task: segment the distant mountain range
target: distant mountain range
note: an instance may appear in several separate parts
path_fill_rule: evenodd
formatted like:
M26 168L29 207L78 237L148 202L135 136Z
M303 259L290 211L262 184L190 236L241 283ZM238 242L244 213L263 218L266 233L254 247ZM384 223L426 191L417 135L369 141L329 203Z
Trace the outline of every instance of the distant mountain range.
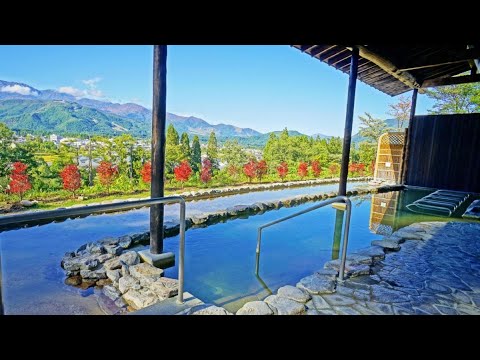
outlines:
M120 104L86 98L78 98L72 95L54 90L39 90L27 84L0 80L0 121L14 130L40 134L79 135L77 134L113 136L123 133L129 133L138 137L148 137L151 133L151 110L134 103ZM230 138L236 138L243 146L263 147L267 141L270 133L262 133L249 128L242 128L226 124L213 125L200 118L179 116L171 113L167 113L167 124L173 124L179 133L186 132L190 135L198 135L204 142L213 130L221 143ZM324 134L316 134L312 136L327 139L333 137ZM297 131L289 131L290 135L294 136L305 135Z

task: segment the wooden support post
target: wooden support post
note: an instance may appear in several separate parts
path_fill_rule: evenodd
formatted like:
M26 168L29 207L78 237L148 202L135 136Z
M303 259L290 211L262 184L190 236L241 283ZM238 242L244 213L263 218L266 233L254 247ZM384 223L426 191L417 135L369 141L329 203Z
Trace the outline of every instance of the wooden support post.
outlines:
M346 117L344 133L343 146L341 168L338 196L346 196L346 188L347 182L349 161L351 141L353 118L356 86L358 66L359 52L358 48L354 47L352 50L350 69L347 106Z
M151 198L164 197L164 178L165 156L165 138L166 116L166 75L167 45L154 45L153 73L153 98L152 121L151 165ZM164 205L155 205L150 207L150 252L153 254L161 254L163 251L163 225Z
M414 119L416 108L418 89L415 88L413 91L410 115L408 129L406 133L406 141L405 148L403 156L403 163L402 167L401 184L405 184L407 180L408 170L408 166L410 149L412 134L413 119Z

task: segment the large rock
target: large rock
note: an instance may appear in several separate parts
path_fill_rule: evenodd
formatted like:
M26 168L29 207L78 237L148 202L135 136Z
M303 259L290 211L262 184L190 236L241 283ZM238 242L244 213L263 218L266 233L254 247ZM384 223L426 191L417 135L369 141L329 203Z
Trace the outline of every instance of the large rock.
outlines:
M355 253L347 256L346 260L347 260L352 264L362 264L371 265L373 261L371 257L369 256L361 255L357 253L355 255Z
M163 275L163 270L155 267L147 263L141 263L129 267L129 271L131 276L132 276L138 280L142 286L148 286L152 283L158 280Z
M379 246L387 250L392 251L396 251L400 250L400 246L398 242L394 240L375 240L371 242L372 246Z
M370 274L370 266L365 264L359 264L355 262L352 262L347 259L345 263L345 275L352 277L354 277L362 275L366 275ZM327 269L333 269L339 271L340 269L340 259L335 259L337 260L332 260L325 263L324 268Z
M92 254L96 254L98 255L103 254L105 253L105 249L103 245L96 243L88 243L86 249L86 250Z
M116 301L122 295L118 290L118 289L113 286L109 285L103 287L103 294L109 298L113 301Z
M154 293L147 289L137 290L133 289L129 289L122 297L129 305L138 310L158 302L158 298Z
M273 315L274 311L272 310L268 304L262 301L253 301L245 304L237 311L236 315Z
M141 287L140 282L136 279L131 276L124 276L119 279L118 283L118 287L121 293L123 294L130 290L131 289L135 290L139 290Z
M96 269L92 270L82 270L80 271L80 275L83 279L96 280L105 279L107 278L106 274L106 270L101 264L100 267Z
M118 245L124 249L127 249L132 245L133 241L131 236L130 235L126 235L119 238L118 239Z
M123 247L115 245L111 245L109 246L104 246L105 249L107 253L112 254L117 256L122 254L122 253L124 249Z
M149 284L149 289L158 296L159 299L161 300L175 296L178 294L178 281L179 280L161 277L155 281Z
M369 247L360 249L355 252L357 254L366 256L370 256L374 261L383 260L385 257L385 253L382 247L378 246L371 246Z
M38 201L21 200L20 202L20 206L21 205L25 207L32 207L37 205L38 203Z
M269 295L264 301L269 305L274 308L274 311L279 315L299 315L305 313L306 309L305 305L289 299L276 295Z
M129 266L138 264L140 261L140 259L136 251L129 251L124 253L118 257L115 257L105 262L104 266L108 269L111 270L120 269L121 267L121 260Z
M188 313L188 315L232 315L232 314L223 308L221 307L214 306L214 305L205 304L203 305L199 305L192 308Z
M315 275L322 277L332 280L336 280L336 279L338 275L338 271L333 269L321 269L317 271L316 270Z
M315 275L310 275L300 280L300 282L296 284L298 288L308 292L308 293L313 294L331 293L335 292L335 281L327 278Z
M97 244L104 246L114 246L118 245L119 241L119 239L114 237L106 237L102 239L98 241L97 240Z
M107 270L106 272L107 278L111 280L111 281L115 283L118 282L122 275L120 270L118 269L114 270Z
M307 301L311 299L311 295L307 293L306 293L298 288L290 285L287 285L282 287L278 289L277 294L279 296L292 300L302 303L306 303Z
M68 257L64 257L62 261L63 268L67 271L71 271L90 270L94 268L98 265L98 261L95 256L91 255L82 255L84 256Z

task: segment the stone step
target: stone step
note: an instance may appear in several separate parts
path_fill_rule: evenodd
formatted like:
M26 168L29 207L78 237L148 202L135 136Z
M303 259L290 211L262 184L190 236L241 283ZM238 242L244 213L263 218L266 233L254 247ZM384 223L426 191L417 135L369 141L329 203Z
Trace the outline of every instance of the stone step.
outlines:
M127 315L175 315L185 311L195 306L202 305L205 303L199 299L194 297L191 293L185 292L184 295L184 304L178 304L177 302L178 296L166 299L144 308L130 313Z

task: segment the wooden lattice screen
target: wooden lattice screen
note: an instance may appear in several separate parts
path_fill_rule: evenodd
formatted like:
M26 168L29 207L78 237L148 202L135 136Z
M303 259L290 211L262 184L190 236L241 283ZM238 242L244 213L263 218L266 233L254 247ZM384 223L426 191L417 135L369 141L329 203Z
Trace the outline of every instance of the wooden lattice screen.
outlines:
M374 176L375 180L379 179L391 182L400 183L401 172L402 170L403 154L405 138L405 132L389 132L380 136L378 143L377 157L376 160Z

